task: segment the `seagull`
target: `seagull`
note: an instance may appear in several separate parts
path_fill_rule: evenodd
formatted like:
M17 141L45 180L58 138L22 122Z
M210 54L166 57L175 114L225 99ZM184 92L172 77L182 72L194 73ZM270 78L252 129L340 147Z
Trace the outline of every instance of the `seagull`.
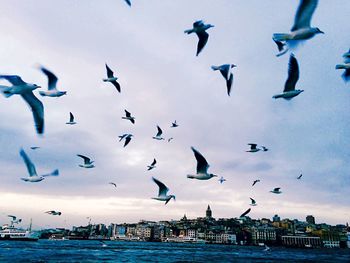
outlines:
M152 137L153 139L160 140L165 140L163 139L165 138L161 137L162 133L162 131L160 127L158 125L157 127L157 132L156 136Z
M41 87L35 84L30 84L23 81L20 76L14 75L0 75L0 79L5 79L13 85L11 87L0 85L0 90L6 98L7 98L15 94L21 95L22 97L30 107L32 111L34 119L37 134L43 134L44 130L44 108L42 102L34 95L32 91L36 89Z
M298 179L302 179L300 178L304 175L300 174L297 178Z
M208 173L209 164L208 163L201 153L197 151L194 147L191 147L197 161L197 164L196 175L187 175L187 178L194 179L203 180L207 180L212 178L213 177L217 177L217 175Z
M349 51L343 54L344 61L345 62L341 64L337 64L335 68L338 69L345 69L344 73L342 75L343 78L345 82L346 82L350 80L350 49Z
M119 93L120 91L121 93L121 89L119 83L117 81L118 78L116 77L114 77L114 75L113 71L109 68L107 64L105 64L107 73L107 78L103 79L104 82L109 82L113 84Z
M239 216L241 217L245 217L251 210L251 208L249 208L249 209L244 212L244 213Z
M295 86L299 78L299 68L298 63L296 59L292 53L290 56L289 62L288 77L285 83L283 93L279 94L273 96L274 99L281 98L285 98L283 99L289 100L303 92L305 90L297 90L296 91Z
M262 251L266 252L270 250L270 247L269 247L265 244L264 243L265 249Z
M245 152L250 152L254 153L259 151L262 149L258 148L257 149L257 144L251 143L247 144L250 145L250 150L249 150Z
M156 160L154 157L153 163L152 161L151 165L147 166L148 167L148 171L154 169L152 168L156 168L155 163L156 165Z
M23 220L21 219L17 219L17 217L13 215L9 215L7 216L12 218L11 222L12 220L12 223L18 224L19 223Z
M252 185L253 187L256 183L260 182L260 179L256 179L256 181L255 179Z
M38 176L34 165L29 158L23 149L21 149L19 153L20 153L20 155L24 161L26 165L29 175L29 177L23 178L20 179L26 182L39 182L45 179L45 177L50 176L57 176L59 175L59 171L60 170L56 169L51 173Z
M74 120L74 114L73 116L72 112L70 112L70 118L68 122L66 122L66 124L71 125L77 124L76 123Z
M92 163L95 161L91 161L91 159L83 155L79 154L77 154L77 156L82 158L84 160L84 164L79 164L79 167L86 168L93 168L96 166Z
M191 29L186 30L183 32L189 34L193 33L196 33L199 39L197 47L197 51L196 56L200 55L199 54L205 46L208 40L209 36L209 34L205 31L208 29L212 27L214 27L214 25L208 24L204 24L202 20L199 20L193 23L193 28Z
M41 148L38 146L34 146L30 147L30 149L35 150Z
M48 91L39 91L39 94L42 96L55 97L59 97L63 95L66 95L67 92L65 91L59 91L56 87L56 86L58 79L52 72L45 68L46 67L41 66L40 69L48 78Z
M109 184L115 186L113 187L117 188L117 185L115 183L111 182L109 182Z
M294 24L292 28L290 33L277 33L273 34L273 39L276 41L286 41L289 46L292 47L300 41L309 39L320 33L325 34L319 28L310 26L312 16L318 4L318 0L301 0L294 20Z
M233 82L233 73L231 72L231 68L238 67L234 64L222 64L224 65L216 66L212 65L211 67L213 71L219 70L223 77L224 77L226 81L227 93L229 97L230 95L231 89Z
M172 123L171 128L175 128L179 126L176 121L176 120L173 122Z
M45 212L45 213L56 216L57 214L59 216L63 213L56 211L53 210L49 211Z
M131 7L131 0L126 0L124 1L128 4L127 5Z
M222 176L220 176L222 177L218 180L221 184L225 181L227 180Z
M257 206L256 201L252 198L250 198L251 202L251 204L249 205L253 206Z
M348 52L347 50L347 52L343 54L344 62L346 63L350 63L350 48Z
M130 122L134 124L135 122L135 117L133 117L132 118L131 113L126 110L123 111L125 111L125 115L127 116L121 118L124 119L132 121Z
M277 57L284 55L287 51L288 52L289 49L284 47L286 46L286 43L284 42L275 40L274 38L273 40L276 44L280 53L276 54Z
M118 137L120 138L119 141L119 142L124 139L125 139L124 146L122 147L126 147L129 143L131 140L133 136L132 134L124 134Z
M263 151L263 152L267 152L269 149L264 146L261 146L261 147Z
M169 142L175 138L172 137L168 139L168 143Z
M275 194L279 194L283 193L280 191L280 187L276 188L275 188L271 191L270 192Z
M158 197L151 198L153 199L161 201L166 201L165 204L166 205L173 197L175 201L175 195L167 195L168 189L169 191L168 187L158 180L156 178L152 177L153 181L157 184L159 188Z

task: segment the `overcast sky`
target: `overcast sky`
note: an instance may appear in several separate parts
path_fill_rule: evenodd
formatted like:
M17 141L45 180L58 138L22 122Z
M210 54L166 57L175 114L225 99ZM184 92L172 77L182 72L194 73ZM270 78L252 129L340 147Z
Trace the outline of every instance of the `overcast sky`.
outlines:
M31 112L20 96L0 97L0 164L2 168L0 188L0 223L8 223L7 214L15 214L24 219L25 226L31 217L36 227L69 226L88 223L86 217L91 217L93 222L111 223L136 222L140 219L153 220L178 219L185 214L190 218L204 216L208 203L212 208L214 218L236 218L249 207L249 197L255 198L258 204L250 213L252 218L272 217L275 213L285 218L305 220L306 215L313 214L317 222L344 223L350 220L348 199L350 179L350 121L350 86L341 79L341 71L335 71L335 65L342 62L342 54L349 49L349 23L350 3L346 0L321 0L311 22L325 33L307 41L294 52L300 66L300 77L297 87L306 91L290 101L272 99L273 95L282 91L287 75L289 54L276 58L277 49L271 38L272 33L290 31L299 1L259 0L240 1L228 0L134 0L130 9L123 0L50 0L0 0L1 7L0 26L1 37L0 60L0 74L19 74L26 82L40 84L46 89L47 79L36 67L40 63L53 71L59 77L58 88L67 91L67 96L56 98L41 97L36 90L35 95L43 102L45 109L45 134L41 137L36 135ZM195 159L191 150L192 145L206 157L210 165L209 171L228 179L221 185L216 178L206 181L190 180L185 176L195 172ZM19 179L27 175L27 169L18 153L22 146L36 165L38 174L44 174L58 167L61 176L48 178L38 183L27 183ZM193 22L199 18L216 26L208 30L210 36L207 45L199 56L195 56L197 41L196 35L185 35L183 31L192 27ZM211 70L210 66L234 62L234 81L231 97L227 97L224 79L220 74ZM152 175L165 183L177 198L166 205L150 198L157 195L158 189L151 179ZM111 84L102 82L105 75L105 63L112 67L123 91L119 94ZM95 169L85 169L78 167L81 160L75 154L84 154L95 160ZM257 143L269 147L269 152L247 153L247 143ZM131 132L135 137L125 149L118 141L118 135ZM153 140L157 125L163 128L165 138L174 137L172 142ZM136 125L121 119L125 108L136 117ZM78 124L73 126L66 125L70 111L74 113ZM59 218L44 214L48 210L57 210L64 214ZM159 164L153 171L145 171L155 157ZM282 195L269 193L274 187L281 187ZM180 126L171 130L170 125L176 119ZM37 151L30 150L30 146L41 146ZM251 187L255 178L262 181ZM300 172L304 177L297 181ZM109 182L118 184L115 189Z

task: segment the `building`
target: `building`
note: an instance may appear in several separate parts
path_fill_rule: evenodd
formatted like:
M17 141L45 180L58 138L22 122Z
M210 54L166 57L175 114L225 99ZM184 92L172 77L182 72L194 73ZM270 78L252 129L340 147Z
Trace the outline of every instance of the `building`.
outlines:
M273 222L280 222L280 218L277 214L273 216Z
M251 230L252 238L252 242L254 245L258 245L260 243L266 243L268 244L275 243L277 239L276 230L274 227L252 227Z
M206 211L206 218L212 218L212 212L210 207L208 204L208 207Z
M315 224L315 220L314 216L310 215L309 214L306 218L306 222L309 224Z
M299 236L282 236L282 245L289 247L297 247L301 248L310 247L322 247L323 244L320 237Z

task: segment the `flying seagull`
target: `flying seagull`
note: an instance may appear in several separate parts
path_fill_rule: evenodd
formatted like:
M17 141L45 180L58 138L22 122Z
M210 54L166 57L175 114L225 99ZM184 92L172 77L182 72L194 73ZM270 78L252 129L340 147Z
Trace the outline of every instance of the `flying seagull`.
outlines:
M270 192L275 194L279 194L283 193L280 191L280 187L276 188L275 188L271 191Z
M348 51L343 54L344 62L346 63L350 63L350 48L349 51Z
M285 41L291 48L300 41L309 39L320 33L323 34L323 32L319 28L310 26L312 16L318 4L318 0L300 0L300 3L296 13L293 26L290 33L277 33L273 34L273 39L276 41Z
M41 87L35 84L30 84L23 81L20 76L14 75L0 75L0 79L5 79L13 85L11 87L0 85L0 90L6 98L7 98L15 94L21 95L22 97L30 107L32 111L34 119L36 130L38 134L43 134L44 130L44 108L42 102L34 95L32 91L36 89Z
M197 164L196 175L187 175L187 178L194 179L203 180L207 180L212 178L213 177L217 177L217 175L208 173L209 164L208 163L202 154L193 147L191 147L192 150L197 161Z
M125 139L124 146L122 147L126 147L129 143L131 140L133 136L132 134L124 134L118 137L120 138L119 141L119 142L124 139Z
M157 134L153 137L151 138L158 140L165 140L163 139L165 138L161 137L162 133L162 131L160 127L158 125L157 128Z
M130 112L127 111L127 110L123 110L125 111L125 117L122 117L122 119L130 120L132 124L133 123L134 125L135 121L135 117L132 117Z
M255 179L252 185L253 187L256 183L260 182L260 179L256 179L256 181Z
M175 195L167 195L168 189L169 191L168 187L158 180L156 178L152 177L153 181L157 184L159 188L158 197L151 198L153 199L161 201L165 201L165 206L173 197L175 201Z
M214 25L208 24L204 24L202 20L199 20L193 23L193 27L194 28L183 31L188 34L195 33L196 33L199 39L197 47L197 51L196 56L200 55L199 54L205 46L208 40L209 36L209 34L205 31L208 29L212 27L214 27Z
M58 211L50 210L52 211L48 211L44 213L46 213L54 216L58 215L59 217L62 213Z
M174 128L179 126L176 121L176 120L173 122L172 123L171 128Z
M265 152L269 150L269 149L264 146L261 146L261 147L264 153Z
M245 217L251 210L251 208L247 209L244 213L239 216L241 217Z
M66 124L71 125L77 124L76 123L74 120L74 114L73 116L72 112L70 112L70 118L68 122L66 122Z
M260 151L261 149L257 147L257 144L251 143L247 144L250 145L250 149L247 151L245 152L250 152L254 153Z
M147 166L148 167L148 171L153 169L157 166L155 166L156 162L157 162L155 158L154 157L153 163L152 161L151 165Z
M131 0L126 0L124 1L128 4L127 5L131 7Z
M11 220L13 224L14 223L17 224L21 222L23 220L21 219L17 219L17 217L13 215L9 215L7 216L13 219Z
M63 95L66 95L67 92L65 91L59 91L56 87L56 86L58 79L55 74L54 74L43 66L41 66L40 69L47 77L48 79L48 91L39 91L39 94L42 96L55 97L59 97Z
M251 202L250 206L251 205L252 206L256 206L257 205L256 201L252 198L250 198Z
M297 178L298 179L302 179L300 178L304 175L300 174Z
M227 92L228 96L230 96L231 89L233 82L233 74L230 69L237 66L234 64L222 64L224 65L216 66L212 65L211 67L213 71L219 70L222 75L224 78L226 82Z
M346 82L350 80L350 49L349 51L343 54L344 61L345 62L341 64L337 64L335 68L338 69L345 69L344 73L342 75L343 78L345 82Z
M59 170L57 169L55 170L51 173L38 176L34 165L29 158L23 149L21 149L19 153L20 153L20 155L24 161L28 171L29 175L29 177L23 178L20 179L26 182L39 182L45 179L45 177L50 176L58 176L59 174Z
M222 177L218 180L221 184L225 181L227 180L222 176L220 176Z
M169 142L175 138L171 137L168 139L168 143Z
M79 167L86 168L93 168L96 166L93 163L95 162L90 159L90 158L80 154L77 154L77 156L82 158L84 162L84 164L79 164Z
M292 53L289 60L288 76L287 80L286 80L284 88L283 93L279 94L273 96L274 99L281 98L285 98L283 99L289 100L303 92L305 90L297 90L296 91L295 86L299 78L299 68L298 63L296 59Z
M276 43L279 53L275 55L278 57L283 55L287 52L288 52L289 49L284 47L286 46L286 43L284 42L275 40L275 39L272 40Z
M115 183L111 182L109 182L109 184L115 186L113 187L117 188L117 185Z
M105 64L107 73L107 78L103 79L104 82L109 82L113 84L119 93L120 91L121 93L121 89L119 83L117 81L118 78L116 77L114 77L114 75L113 71L109 68L107 64Z
M35 150L41 148L38 146L34 146L30 147L30 149Z

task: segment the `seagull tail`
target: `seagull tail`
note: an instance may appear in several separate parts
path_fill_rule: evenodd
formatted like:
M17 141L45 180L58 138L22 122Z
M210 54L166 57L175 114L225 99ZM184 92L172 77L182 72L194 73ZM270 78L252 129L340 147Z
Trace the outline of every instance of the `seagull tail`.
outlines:
M12 87L2 86L0 84L0 90L5 97L7 98L13 95L14 94L10 92L11 88Z
M193 179L196 178L192 175L187 175L187 178Z
M290 34L284 33L277 33L273 34L273 39L277 41L283 41L290 40Z
M345 69L345 65L341 64L337 64L335 68L336 69Z
M219 70L220 68L217 66L212 65L211 68L211 69L215 71L215 70Z
M277 99L278 98L282 98L284 96L281 94L277 94L279 95L275 95L271 98Z

